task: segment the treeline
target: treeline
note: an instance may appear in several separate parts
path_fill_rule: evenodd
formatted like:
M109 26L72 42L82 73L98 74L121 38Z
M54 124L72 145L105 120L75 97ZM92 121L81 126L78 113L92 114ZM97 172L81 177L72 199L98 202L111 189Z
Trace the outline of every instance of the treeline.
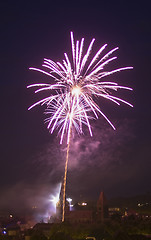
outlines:
M118 218L107 220L102 223L101 222L96 224L73 224L65 223L57 224L53 224L49 232L47 235L41 232L36 231L31 233L31 239L29 240L49 240L47 239L54 240L82 240L89 236L92 236L99 240L144 240L151 239L151 219L136 219L132 216L129 217L123 220L119 218ZM42 235L39 234L43 234L43 238L42 239ZM39 236L40 238L37 237Z
M87 223L83 224L72 224L64 222L65 223L60 223L52 224L50 228L40 228L27 230L24 234L25 235L15 236L15 240L83 240L87 237L94 237L98 240L147 240L151 239L151 219L136 219L132 216L125 219L115 218L106 220L102 223L95 223L91 224ZM1 234L0 239L3 240L13 240L10 236L2 236ZM46 227L48 226L46 223Z

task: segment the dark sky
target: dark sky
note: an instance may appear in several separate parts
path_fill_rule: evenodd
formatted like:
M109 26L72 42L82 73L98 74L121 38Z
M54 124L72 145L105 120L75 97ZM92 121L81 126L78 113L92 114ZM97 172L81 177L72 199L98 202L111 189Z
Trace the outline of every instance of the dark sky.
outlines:
M70 31L74 32L75 39L80 39L84 36L87 47L93 37L95 37L94 54L103 44L108 43L108 50L118 46L116 67L133 66L134 70L121 72L113 76L113 80L119 80L122 84L134 88L133 92L120 92L119 95L133 104L134 108L132 109L125 105L117 106L111 103L100 100L101 108L114 124L117 130L113 131L103 118L92 122L93 138L90 138L86 130L84 136L74 138L71 145L67 187L67 195L75 200L97 199L99 194L103 189L108 198L119 196L130 196L150 192L151 186L150 170L151 166L151 153L150 149L151 143L151 116L150 105L151 101L150 92L151 82L150 75L151 53L151 19L149 1L119 1L70 1L70 4L66 1L53 1L38 3L39 2L2 1L0 5L1 55L0 53L1 67L1 152L0 164L1 168L0 181L0 208L30 207L32 204L47 205L47 201L63 178L66 145L59 146L59 139L56 132L51 136L43 123L44 117L43 112L45 108L39 107L27 112L28 107L39 98L30 90L25 87L32 83L48 80L45 76L29 70L29 67L41 67L44 57L60 62L64 57L64 52L70 53L71 49L70 40Z

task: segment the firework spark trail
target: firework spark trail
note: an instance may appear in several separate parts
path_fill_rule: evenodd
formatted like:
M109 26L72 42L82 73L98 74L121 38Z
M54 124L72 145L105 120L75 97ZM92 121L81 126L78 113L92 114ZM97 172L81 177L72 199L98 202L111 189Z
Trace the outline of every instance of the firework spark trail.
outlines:
M67 146L66 163L65 161L65 171L63 185L63 207L62 211L63 209L62 218L62 222L64 222L65 216L65 207L66 195L65 197L66 193L66 187L67 175L67 171L68 165L69 155L70 141L69 142Z
M62 144L65 133L67 136L67 155L65 167L64 188L64 198L65 196L65 190L67 171L67 165L69 156L69 149L71 133L75 129L79 134L83 134L82 125L86 125L88 127L91 137L92 133L90 122L91 119L97 119L99 114L101 114L111 126L115 130L114 126L105 114L101 110L95 101L96 97L101 97L111 101L119 106L121 102L129 106L134 107L126 101L111 94L113 91L117 91L118 89L131 90L131 88L119 85L115 82L103 81L101 80L117 72L125 70L132 69L132 67L126 67L115 69L111 71L105 71L104 69L108 64L116 59L116 57L109 57L119 48L117 47L111 50L102 57L100 57L107 45L102 46L90 61L88 64L88 62L95 40L93 37L85 54L83 54L84 42L84 38L80 41L74 42L73 34L71 31L72 63L69 59L67 53L64 53L65 58L62 63L53 61L45 58L42 66L48 70L46 71L36 68L29 68L32 70L38 71L49 76L53 79L53 83L47 84L42 83L29 85L28 88L35 87L37 88L36 93L43 91L50 91L50 96L43 99L35 103L29 107L29 110L38 105L46 105L46 109L45 114L50 115L44 120L48 123L47 127L52 134L55 129L58 129L58 133L61 135L60 140L60 144ZM64 200L64 208L65 206L65 198Z

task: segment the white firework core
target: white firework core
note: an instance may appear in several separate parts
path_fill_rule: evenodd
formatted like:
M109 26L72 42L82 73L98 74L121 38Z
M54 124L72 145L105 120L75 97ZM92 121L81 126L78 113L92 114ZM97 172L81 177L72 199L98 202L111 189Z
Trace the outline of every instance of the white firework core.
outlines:
M50 76L53 80L53 82L49 84L33 84L28 86L28 88L32 87L36 87L37 89L35 93L46 90L51 92L49 96L33 104L28 110L38 105L46 105L46 109L45 113L49 116L45 119L48 124L47 128L48 128L52 134L56 128L59 129L60 136L60 143L62 143L65 133L67 133L67 145L69 141L71 129L74 127L79 134L83 133L82 126L85 125L88 127L91 137L92 133L90 122L91 119L97 118L100 113L115 130L114 126L103 112L95 101L96 97L102 97L111 101L118 105L123 102L131 107L134 107L126 101L113 95L112 92L119 89L132 90L131 88L118 85L118 83L106 81L102 80L110 75L123 70L132 69L132 67L125 67L116 69L109 71L104 70L107 64L116 59L116 57L111 57L109 56L119 48L117 47L109 51L108 53L101 57L102 52L106 48L107 44L100 48L93 58L89 61L90 56L95 39L92 40L85 54L83 53L84 39L83 37L81 41L74 41L73 33L71 31L72 62L69 59L67 53L64 54L65 58L62 63L53 61L49 59L44 59L44 63L42 66L48 70L43 70L35 68L29 68L38 71Z

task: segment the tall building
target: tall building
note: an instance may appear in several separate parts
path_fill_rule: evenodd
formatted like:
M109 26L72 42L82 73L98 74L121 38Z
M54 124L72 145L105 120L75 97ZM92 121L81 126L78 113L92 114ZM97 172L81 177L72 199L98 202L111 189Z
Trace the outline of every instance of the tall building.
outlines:
M97 219L98 221L102 221L103 223L104 219L104 218L108 218L108 205L107 200L104 194L104 192L101 192L99 198L97 202Z

